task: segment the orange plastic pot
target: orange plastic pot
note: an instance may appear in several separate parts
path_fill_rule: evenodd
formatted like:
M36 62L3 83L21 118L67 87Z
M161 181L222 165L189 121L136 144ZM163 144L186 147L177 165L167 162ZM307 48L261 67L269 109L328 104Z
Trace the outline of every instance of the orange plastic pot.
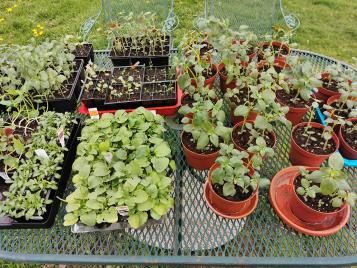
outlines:
M333 219L334 218L345 209L348 207L346 203L339 209L333 212L321 212L314 209L310 207L306 204L299 198L297 192L296 194L294 183L296 179L300 174L299 172L291 179L290 184L292 194L290 202L290 207L294 215L299 219L304 222L312 224L319 224ZM313 168L309 167L311 168L305 168L311 172L320 168Z
M291 146L289 156L292 165L299 165L315 167L320 167L321 165L332 153L330 154L319 155L311 153L307 151L297 144L293 137L293 135L294 131L298 128L307 126L308 124L312 126L313 128L317 128L321 129L325 128L324 126L318 123L314 122L303 122L294 126L291 133ZM336 146L336 152L339 146L339 141L337 135L334 133L332 133L332 138Z
M287 114L285 115L286 117L292 124L294 126L301 122L303 119L305 115L309 110L309 108L304 107L300 107L298 108L289 106L289 110ZM283 106L285 106L285 104L280 101L278 97L277 96L277 101Z
M250 123L254 125L254 121L250 120L245 120L247 121L242 121L234 125L231 135L231 139L236 149L240 150L241 151L247 151L244 148L240 147L240 145L235 142L233 138L233 134L239 127L240 129L242 125L246 123ZM274 132L275 131L270 132L270 133L273 139L273 147L271 148L275 148L276 146L276 140L277 142L276 136ZM250 158L253 155L249 153Z
M183 149L184 154L186 158L186 160L189 166L195 169L200 170L208 170L214 163L219 154L219 151L209 154L201 154L194 152L187 148L183 142L183 133L182 131L181 138L181 142Z
M214 190L212 184L212 172L219 167L219 164L215 163L210 169L208 175L208 192L207 196L208 198L211 206L213 206L216 210L217 211L221 212L220 216L225 217L224 213L225 214L234 214L239 217L239 212L244 211L245 213L245 209L249 206L250 206L252 201L254 197L258 195L258 186L256 189L251 195L250 197L245 200L241 201L231 201L224 198L218 195ZM250 169L249 175L251 176L254 174L254 170L252 168L248 168Z
M344 156L344 157L352 160L356 160L357 158L357 151L352 148L346 141L343 136L342 133L343 128L341 127L338 134L339 134L339 138L340 144L339 150L342 156ZM350 118L352 119L348 119L348 121L355 122L357 121L357 118Z

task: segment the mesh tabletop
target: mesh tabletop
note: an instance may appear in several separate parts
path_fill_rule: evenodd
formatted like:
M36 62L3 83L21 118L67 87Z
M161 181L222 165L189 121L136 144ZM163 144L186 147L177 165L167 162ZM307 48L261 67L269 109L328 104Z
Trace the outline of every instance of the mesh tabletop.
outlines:
M131 264L136 263L175 264L254 265L319 265L323 264L336 265L347 265L357 263L356 245L357 237L356 233L357 221L356 209L353 209L351 217L346 226L336 234L328 237L318 238L299 234L281 222L269 203L267 191L261 191L258 205L255 211L245 219L237 220L227 220L217 216L208 207L203 198L203 184L208 172L200 172L189 168L183 155L180 143L180 131L168 127L166 137L172 148L177 165L177 170L173 175L175 205L161 225L145 227L139 230L128 229L98 233L72 234L69 227L63 227L64 206L61 207L54 226L50 229L26 230L0 230L0 257L9 260L43 263L82 263ZM290 143L290 129L278 127L274 130L277 135L277 146L275 156L266 162L262 170L265 176L271 178L281 169L290 165L288 158ZM326 65L334 62L335 60L304 51L295 50L294 53L309 57L318 71ZM110 68L111 64L107 57L108 51L96 52L96 62L100 65ZM347 168L351 184L355 191L357 169ZM71 190L69 184L67 192Z

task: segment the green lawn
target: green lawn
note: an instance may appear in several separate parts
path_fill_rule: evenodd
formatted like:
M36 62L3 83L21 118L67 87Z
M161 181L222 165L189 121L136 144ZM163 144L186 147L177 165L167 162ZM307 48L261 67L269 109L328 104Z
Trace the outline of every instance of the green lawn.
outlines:
M357 1L345 0L284 0L286 14L293 13L299 16L301 20L301 27L297 30L296 40L300 48L314 51L347 61L351 61L351 56L356 56L357 46L357 29L355 25L357 20ZM60 35L67 34L78 35L80 25L89 17L96 15L100 7L100 0L4 0L0 0L0 37L4 42L15 43L27 43L32 36L32 30L38 23L45 26L44 37L55 38ZM203 0L175 0L175 8L180 20L180 24L175 36L179 36L192 27L192 21L203 13ZM89 38L94 41L97 48L105 48L106 43L104 30L105 26L100 19ZM5 10L15 4L18 6L9 13ZM154 0L140 0L144 3L149 3ZM240 10L238 3L236 7L231 10Z

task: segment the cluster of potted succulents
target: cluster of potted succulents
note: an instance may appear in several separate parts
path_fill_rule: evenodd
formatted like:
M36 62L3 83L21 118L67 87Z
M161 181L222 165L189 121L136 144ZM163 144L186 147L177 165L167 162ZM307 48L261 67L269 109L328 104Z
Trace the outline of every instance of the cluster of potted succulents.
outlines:
M77 150L77 157L73 164L74 175L72 180L76 189L66 197L66 209L67 213L64 218L64 226L73 225L78 223L93 227L100 227L125 221L130 227L137 228L142 226L149 220L158 220L168 212L173 206L173 199L171 195L174 187L172 179L168 176L175 170L175 163L172 159L170 147L163 137L165 129L162 124L164 120L160 115L156 115L142 107L130 113L120 110L113 114L103 114L100 120L87 119L83 128Z

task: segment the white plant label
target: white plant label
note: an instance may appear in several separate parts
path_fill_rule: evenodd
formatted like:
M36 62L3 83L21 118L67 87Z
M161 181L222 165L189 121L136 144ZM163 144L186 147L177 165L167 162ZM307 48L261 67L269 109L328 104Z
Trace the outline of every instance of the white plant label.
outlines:
M64 130L62 126L57 132L57 135L60 143L63 148L65 147L65 143Z
M91 119L95 119L99 120L100 116L99 118L99 113L97 109L98 108L89 108L88 111Z
M45 159L49 159L49 156L48 155L44 149L38 149L36 150L35 151L36 155L41 158Z
M0 177L2 178L6 181L10 180L10 178L6 172L0 172Z
M129 210L128 206L118 206L120 207L116 207L117 211L118 211L119 215L124 216L128 216L128 212Z
M107 152L106 154L105 152L104 159L109 163L113 162L112 161L113 155L111 152Z

